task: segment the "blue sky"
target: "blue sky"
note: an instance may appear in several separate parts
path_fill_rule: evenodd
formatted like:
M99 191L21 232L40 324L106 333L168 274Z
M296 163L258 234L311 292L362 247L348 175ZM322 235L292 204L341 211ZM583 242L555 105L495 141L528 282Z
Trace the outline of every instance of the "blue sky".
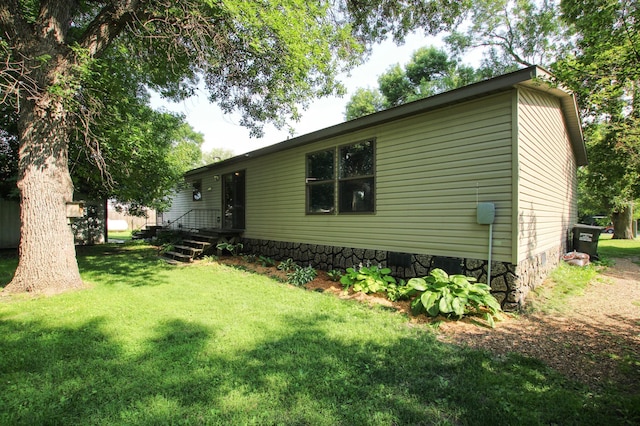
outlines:
M343 75L341 79L347 88L347 94L341 98L337 97L323 98L312 102L307 110L303 112L301 121L293 124L295 131L294 136L299 136L343 122L346 103L358 87L377 88L377 77L397 62L402 66L409 61L414 51L421 47L429 45L444 46L439 39L418 34L410 34L403 45L397 46L391 40L374 46L371 56L366 63L351 71L350 75ZM289 135L285 129L280 131L266 124L264 138L249 138L249 130L239 125L240 116L225 114L215 105L208 102L204 93L202 94L179 103L169 103L156 96L152 96L152 107L157 108L164 108L171 111L183 113L193 128L205 136L203 151L208 151L214 148L223 148L231 150L237 155L286 140Z

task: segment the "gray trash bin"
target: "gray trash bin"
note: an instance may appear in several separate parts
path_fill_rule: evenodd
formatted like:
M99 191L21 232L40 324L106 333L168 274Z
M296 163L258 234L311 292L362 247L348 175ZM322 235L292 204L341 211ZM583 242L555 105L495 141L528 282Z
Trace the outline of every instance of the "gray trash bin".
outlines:
M573 228L573 250L580 252L589 254L590 258L593 260L598 260L597 250L599 237L603 229L602 227L580 224L576 224Z

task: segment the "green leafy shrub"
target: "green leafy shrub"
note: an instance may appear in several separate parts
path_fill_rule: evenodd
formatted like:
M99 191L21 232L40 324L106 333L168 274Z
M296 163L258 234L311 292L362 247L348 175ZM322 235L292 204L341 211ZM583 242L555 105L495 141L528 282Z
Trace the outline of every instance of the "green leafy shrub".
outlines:
M278 264L277 269L282 271L287 272L291 271L295 269L297 265L296 264L293 260L292 258L289 258L284 261L282 261Z
M266 256L260 255L258 259L258 262L264 267L271 267L275 265L275 261L271 258Z
M255 263L257 259L257 256L254 254L246 254L242 256L243 260L248 263Z
M217 249L222 251L226 250L227 251L233 256L238 252L239 252L243 249L243 245L242 243L238 243L234 244L226 242L224 242L216 245Z
M295 265L294 269L290 272L287 273L287 281L291 284L298 286L304 285L314 280L317 275L317 271L310 265L306 267L302 267Z
M456 316L460 318L467 314L479 314L484 312L487 321L493 328L494 324L494 318L501 309L497 301L490 293L490 288L487 284L477 283L475 278L462 275L449 275L441 269L434 269L427 277L410 279L408 283L419 295L412 301L412 310L416 313L426 312L430 316L436 316L440 314L447 316Z
M395 278L390 275L391 269L378 266L363 266L361 265L357 268L347 268L346 272L340 280L345 290L352 288L357 292L362 292L366 294L385 291L390 283L396 283Z
M400 279L398 282L394 283L392 282L388 283L386 291L388 299L394 302L400 300L405 300L409 299L417 293L417 291L414 287L410 285L404 280Z
M331 281L338 282L340 281L342 277L342 273L340 270L336 269L332 269L328 271L327 270L327 275Z
M175 250L175 248L174 244L170 243L163 243L159 248L159 253L162 254L166 254L167 252L171 252Z

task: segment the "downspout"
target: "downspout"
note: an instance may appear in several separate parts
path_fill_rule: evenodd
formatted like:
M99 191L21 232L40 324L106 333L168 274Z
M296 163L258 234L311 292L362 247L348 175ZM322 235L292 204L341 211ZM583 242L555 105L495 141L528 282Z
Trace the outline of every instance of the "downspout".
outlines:
M492 233L493 223L489 223L489 231L488 252L488 257L487 278L487 285L491 286L491 276L492 254Z

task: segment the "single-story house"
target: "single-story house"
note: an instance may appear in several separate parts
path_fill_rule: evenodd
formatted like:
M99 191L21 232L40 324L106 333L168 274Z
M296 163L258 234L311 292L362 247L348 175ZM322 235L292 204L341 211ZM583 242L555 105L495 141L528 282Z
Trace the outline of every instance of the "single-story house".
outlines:
M534 66L334 126L186 172L186 188L175 195L171 210L163 214L162 221L187 228L237 230L241 235L245 251L281 259L289 258L322 269L345 268L364 262L388 266L400 277L423 276L436 266L450 273L462 273L486 282L489 271L492 291L507 311L521 307L529 290L542 281L570 247L569 234L577 218L577 167L588 163L575 95L548 82L550 75L539 67Z

